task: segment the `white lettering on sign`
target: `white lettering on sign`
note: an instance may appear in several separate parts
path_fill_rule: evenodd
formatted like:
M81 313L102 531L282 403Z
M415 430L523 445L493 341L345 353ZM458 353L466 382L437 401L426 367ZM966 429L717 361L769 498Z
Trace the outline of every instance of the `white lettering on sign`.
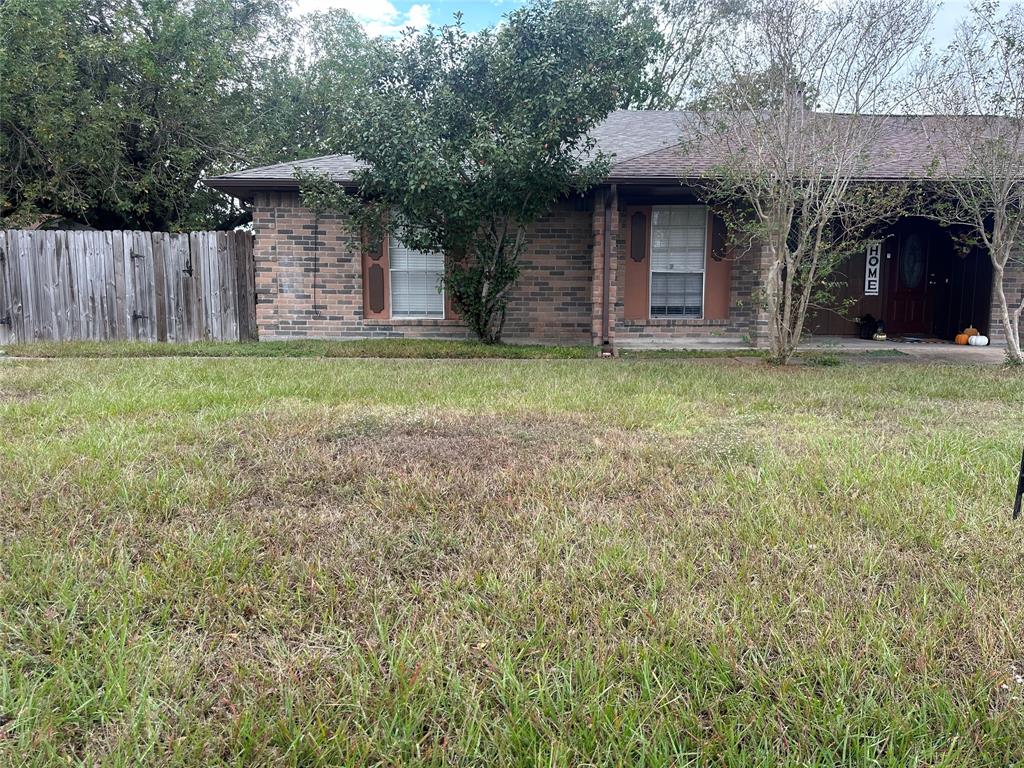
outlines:
M864 295L869 296L879 296L881 261L881 242L873 242L868 244L866 256L865 279Z

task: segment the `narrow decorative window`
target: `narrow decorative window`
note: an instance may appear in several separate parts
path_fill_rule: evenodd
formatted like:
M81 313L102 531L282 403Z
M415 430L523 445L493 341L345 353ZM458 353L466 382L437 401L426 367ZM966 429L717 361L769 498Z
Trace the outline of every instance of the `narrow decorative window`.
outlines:
M444 269L443 253L425 253L409 248L393 235L389 239L391 303L391 314L393 318L443 318L445 305L442 284Z
M652 210L651 251L650 313L652 317L702 317L704 312L704 280L707 228L707 209L703 206L684 205L680 206L654 206Z

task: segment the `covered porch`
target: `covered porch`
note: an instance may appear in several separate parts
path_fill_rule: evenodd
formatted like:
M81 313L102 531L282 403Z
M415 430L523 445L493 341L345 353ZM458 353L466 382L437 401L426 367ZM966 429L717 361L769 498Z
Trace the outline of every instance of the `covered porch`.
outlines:
M890 339L923 343L941 340L952 342L957 334L971 325L984 335L991 335L992 297L992 264L985 249L958 241L956 234L928 219L912 217L901 220L889 229L874 247L869 247L839 267L830 278L834 283L831 300L808 315L806 331L817 336L870 338L879 322Z

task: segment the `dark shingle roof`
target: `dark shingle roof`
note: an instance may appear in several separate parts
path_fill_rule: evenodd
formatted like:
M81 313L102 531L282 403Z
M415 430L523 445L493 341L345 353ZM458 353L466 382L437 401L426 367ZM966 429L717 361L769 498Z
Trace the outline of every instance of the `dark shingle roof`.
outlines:
M941 150L945 133L944 121L950 119L942 116L858 116L840 115L837 120L876 120L877 140L869 151L869 156L859 177L876 180L925 178L932 174L936 164L944 165L952 171L956 171L956 159ZM648 153L628 158L616 158L610 178L618 180L673 180L701 178L727 160L724 147L711 144L684 146L678 143ZM683 126L679 134L680 140L685 140L686 113L679 122Z
M675 111L638 111L620 110L613 113L592 132L599 149L613 157L609 181L677 181L702 177L724 160L720 150L680 145L695 119L694 113ZM939 135L941 116L876 116L855 118L885 121L880 134L881 138L873 152L866 178L883 179L917 178L926 176L935 159L934 140ZM348 155L329 155L309 159L254 168L207 179L205 183L212 187L244 197L259 189L288 189L298 187L293 173L297 169L316 169L341 182L351 179L352 171L359 167L359 161Z
M328 173L334 180L341 181L351 179L351 173L362 164L350 155L328 155L301 160L251 168L203 180L209 186L229 192L235 192L246 189L279 189L296 187L295 170L314 170Z

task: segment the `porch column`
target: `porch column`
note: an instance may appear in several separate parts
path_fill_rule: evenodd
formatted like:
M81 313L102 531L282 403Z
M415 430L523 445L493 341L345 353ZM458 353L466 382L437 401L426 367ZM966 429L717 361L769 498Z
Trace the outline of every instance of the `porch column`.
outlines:
M1007 263L1004 274L1004 286L1008 303L1011 309L1020 301L1020 297L1024 294L1024 251L1020 251ZM1005 346L1007 342L1007 329L1003 327L994 282L995 276L993 273L993 283L991 292L989 334L992 343ZM984 257L989 258L987 251Z
M617 189L613 186L599 190L595 195L592 217L593 244L592 249L592 345L605 346L610 352L614 346L617 293L617 269L619 257L619 215ZM608 264L607 275L605 269L606 259Z
M763 296L770 262L770 256L766 247L762 242L756 241L751 246L749 255L752 262L752 268L751 273L753 280L750 291L754 312L751 319L749 334L751 346L761 349L767 348L769 341L769 328L771 321Z

